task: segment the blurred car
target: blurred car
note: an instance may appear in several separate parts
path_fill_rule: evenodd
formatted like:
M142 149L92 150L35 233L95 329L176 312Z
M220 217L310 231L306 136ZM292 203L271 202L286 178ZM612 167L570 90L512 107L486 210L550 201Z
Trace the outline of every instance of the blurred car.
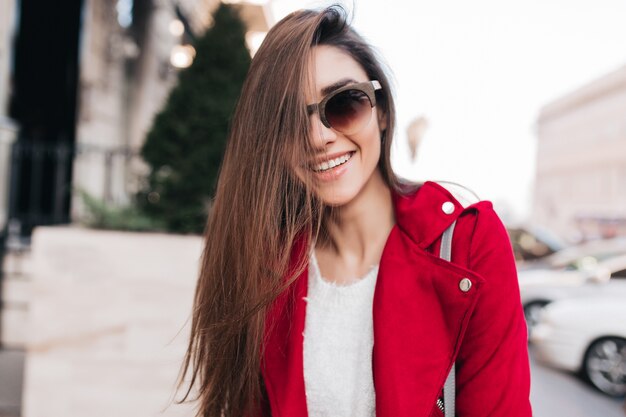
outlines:
M531 265L543 258L568 247L563 241L555 235L547 230L539 227L526 224L508 225L507 230L509 235L516 261L518 265Z
M544 310L531 336L535 356L538 361L557 368L580 373L597 389L610 396L623 396L626 392L626 296L606 296L568 299L554 302Z
M599 261L593 257L583 257L577 261L577 268L524 270L518 271L518 276L522 303L529 333L531 334L541 312L544 307L553 301L571 297L601 295L614 293L626 295L626 255L608 257Z
M545 256L516 263L519 271L538 269L567 269L572 270L589 269L593 264L606 259L620 255L626 255L626 237L619 237L610 239L590 241L576 245L564 247Z

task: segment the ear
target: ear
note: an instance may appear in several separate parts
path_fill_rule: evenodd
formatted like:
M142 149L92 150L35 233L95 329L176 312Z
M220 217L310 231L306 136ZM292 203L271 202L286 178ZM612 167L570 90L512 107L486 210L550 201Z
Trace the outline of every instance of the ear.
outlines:
M387 121L386 116L382 109L381 108L377 108L377 114L379 129L382 133L387 127Z

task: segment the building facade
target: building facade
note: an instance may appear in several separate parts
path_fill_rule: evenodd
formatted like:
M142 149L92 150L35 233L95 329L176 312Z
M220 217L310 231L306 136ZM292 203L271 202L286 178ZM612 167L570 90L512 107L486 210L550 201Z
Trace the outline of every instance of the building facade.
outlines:
M220 5L220 0L118 0L114 1L74 0L58 4L37 0L4 1L0 6L0 122L5 114L14 119L16 123L3 123L0 134L4 144L8 126L14 126L10 134L17 137L11 161L3 166L11 166L15 172L0 172L10 185L0 187L0 220L11 217L26 238L37 225L77 222L86 214L80 190L112 206L128 205L148 170L138 156L154 117L162 107L177 79L178 69L191 62L193 40L212 25L212 12ZM270 27L270 3L262 4L239 1L237 6L248 29L250 47ZM8 159L11 146L4 146L0 158Z
M537 149L537 166L532 217L534 221L553 230L564 237L574 241L621 235L626 235L626 119L624 111L626 107L626 65L545 106L540 113L537 125L538 144Z
M177 69L172 62L173 51L210 27L212 11L219 5L219 0L134 0L132 20L125 29L120 23L119 11L114 2L86 0L83 11L85 23L82 33L79 89L80 103L77 122L77 152L74 162L73 186L111 205L126 205L141 185L141 181L148 169L139 157L140 150L157 112L161 109L177 79ZM80 194L73 194L71 218L76 222L85 214Z

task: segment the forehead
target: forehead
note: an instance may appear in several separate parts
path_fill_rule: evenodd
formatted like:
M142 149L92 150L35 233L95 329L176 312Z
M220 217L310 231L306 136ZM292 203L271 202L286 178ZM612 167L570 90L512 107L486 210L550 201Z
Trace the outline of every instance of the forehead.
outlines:
M311 72L315 91L315 95L318 99L324 96L329 91L325 91L328 87L336 84L340 81L344 81L353 80L353 82L360 82L369 81L365 71L356 60L347 53L336 47L325 45L319 45L312 48ZM352 83L348 81L346 84Z

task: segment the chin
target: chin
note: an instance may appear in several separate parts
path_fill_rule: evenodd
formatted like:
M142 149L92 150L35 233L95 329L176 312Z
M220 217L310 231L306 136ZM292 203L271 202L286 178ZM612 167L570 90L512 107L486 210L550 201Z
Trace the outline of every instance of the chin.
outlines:
M319 197L325 205L333 207L340 207L346 205L354 200L359 191L358 189L353 189L351 190L329 190L318 194Z

